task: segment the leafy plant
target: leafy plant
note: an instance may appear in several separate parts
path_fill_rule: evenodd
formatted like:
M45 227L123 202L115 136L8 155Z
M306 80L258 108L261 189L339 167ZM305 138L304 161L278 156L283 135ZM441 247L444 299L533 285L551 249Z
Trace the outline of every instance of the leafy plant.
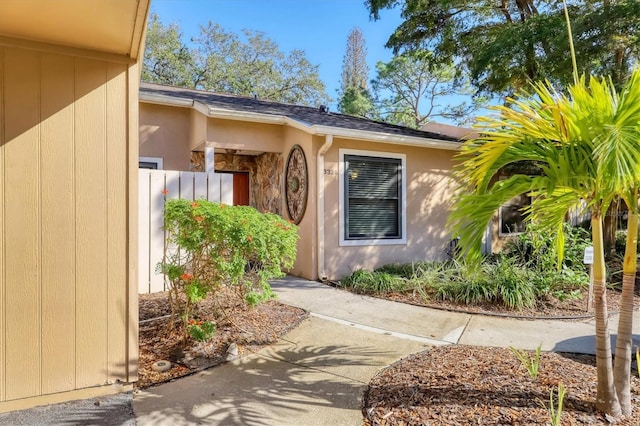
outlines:
M376 271L370 271L363 269L357 269L349 276L342 280L342 285L349 288L362 292L372 294L384 294L396 291L403 291L407 289L406 281L402 278L386 272Z
M175 246L175 250L166 250L163 261L158 265L158 271L164 274L169 286L169 301L173 316L183 318L184 336L192 335L191 328L200 337L214 331L211 327L201 330L204 334L189 325L194 305L222 285L233 286L247 303L252 306L274 297L267 280L284 276L283 271L292 267L296 256L297 227L274 214L262 213L248 206L228 206L203 200L194 201L182 200L168 200L165 205L165 228L167 232L167 246Z
M494 267L493 274L489 275L494 277L495 283L497 290L497 296L504 305L509 308L519 310L525 307L533 307L537 299L535 290L531 282L531 273L526 269L516 264L512 259L504 258L499 261Z
M187 329L188 333L195 341L202 342L207 341L211 339L215 332L217 327L215 323L210 321L201 321L192 319L188 321Z
M550 394L550 405L548 409L551 422L551 426L561 426L561 420L563 409L563 401L566 393L566 389L561 381L557 386L557 395L556 402L554 402L554 389L551 389Z
M541 351L541 346L539 345L536 349L533 357L529 355L528 351L518 349L510 346L509 348L516 357L520 362L522 366L524 366L532 379L534 379L538 376L539 370Z

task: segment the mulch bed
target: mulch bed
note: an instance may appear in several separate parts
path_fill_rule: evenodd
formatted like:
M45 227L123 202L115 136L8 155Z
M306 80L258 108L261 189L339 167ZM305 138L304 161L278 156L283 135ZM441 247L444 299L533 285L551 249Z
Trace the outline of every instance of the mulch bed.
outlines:
M224 286L218 291L199 303L197 315L200 320L216 321L217 330L212 339L204 344L188 339L185 343L178 332L170 329L170 309L166 292L139 295L139 317L140 321L139 340L139 380L135 383L136 388L141 389L191 374L200 370L218 365L228 360L226 351L232 343L237 343L239 356L255 352L267 345L272 344L307 317L308 313L301 309L282 304L276 301L270 301L253 308L247 307L235 291ZM157 372L152 369L154 362L165 360L172 362L172 368L165 372Z
M372 379L364 397L363 413L366 425L445 425L450 426L483 425L550 425L549 407L550 391L562 382L567 390L565 398L561 424L565 426L580 425L607 425L612 424L604 415L595 411L596 381L595 360L594 356L556 353L542 353L539 374L534 380L509 349L452 345L434 348L405 358L385 369ZM620 420L616 425L640 425L640 405L638 395L640 391L640 381L636 375L632 378L633 417Z
M640 425L640 383L634 358L632 364L632 401L634 408L633 417L615 422L595 410L596 386L595 356L561 353L543 353L541 357L540 374L533 380L509 348L491 348L451 345L434 348L401 360L381 372L370 382L363 401L363 413L366 425L440 425L444 426L481 425L551 425L548 411L550 392L561 381L567 389L562 425ZM477 314L507 316L528 320L540 318L561 318L567 320L582 320L593 313L586 312L586 290L582 298L562 301L550 298L542 301L534 308L512 311L492 304L468 305L432 300L425 301L413 294L391 294L384 297L395 301L429 307ZM619 291L607 290L608 309L610 313L619 310L621 297ZM634 295L634 306L640 306L640 295Z

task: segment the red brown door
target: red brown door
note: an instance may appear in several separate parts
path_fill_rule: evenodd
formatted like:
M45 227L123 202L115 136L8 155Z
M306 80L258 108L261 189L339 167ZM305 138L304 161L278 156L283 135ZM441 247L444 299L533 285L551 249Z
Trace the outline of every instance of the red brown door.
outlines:
M233 173L233 205L249 205L249 173Z

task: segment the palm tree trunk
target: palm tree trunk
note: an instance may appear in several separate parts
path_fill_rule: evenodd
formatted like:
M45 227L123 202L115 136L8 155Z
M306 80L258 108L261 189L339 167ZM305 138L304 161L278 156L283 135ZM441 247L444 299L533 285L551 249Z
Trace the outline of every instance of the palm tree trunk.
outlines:
M604 219L603 230L603 243L605 255L610 255L615 253L615 242L618 223L618 216L620 209L620 201L617 197L611 204Z
M632 351L633 302L637 262L638 214L630 214L628 219L627 234L623 267L623 286L615 354L614 377L615 387L622 411L625 416L631 416L632 410L630 384L630 378Z
M591 221L594 250L593 279L594 283L594 302L596 325L596 353L597 385L596 408L600 411L608 414L616 418L621 415L620 404L615 389L613 374L611 345L608 324L608 317L606 295L606 283L602 225L602 215L594 214Z

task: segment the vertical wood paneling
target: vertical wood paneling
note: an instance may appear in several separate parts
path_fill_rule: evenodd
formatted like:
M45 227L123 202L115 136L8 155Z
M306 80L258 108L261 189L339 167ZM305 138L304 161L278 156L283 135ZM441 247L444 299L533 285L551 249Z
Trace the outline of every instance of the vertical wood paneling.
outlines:
M180 198L187 200L194 200L194 173L192 172L180 171Z
M126 202L127 188L127 131L126 66L121 64L109 64L107 70L107 149L108 193L107 201L108 253L108 299L107 303L108 315L108 380L111 382L127 380L127 286L127 206Z
M66 55L0 47L0 402L83 388L120 380L137 380L137 287L131 273L135 268L129 249L138 236L128 234L130 227L137 233L136 224L129 221L135 212L137 192L128 170L137 159L137 135L133 149L128 140L138 131L137 117L132 117L131 105L137 102L137 74L130 78L127 65L78 58ZM128 89L133 83L135 94Z
M128 276L128 330L127 334L128 374L127 378L129 382L138 381L138 334L139 328L138 319L139 315L138 300L138 288L136 284L138 247L137 230L137 222L138 208L137 204L138 190L136 171L138 166L139 150L139 71L138 64L134 64L129 67L127 72L128 120L127 162L128 166L128 207L127 218L128 230L127 234L128 252Z
M74 76L73 58L59 55L43 55L41 62L42 87L41 92L41 149L40 162L41 166L42 266L42 347L42 390L44 394L75 389L75 231L73 122Z
M227 173L219 174L220 178L220 201L222 204L233 205L233 174Z
M151 243L149 251L150 274L149 283L149 292L155 292L164 291L164 280L163 275L156 273L156 265L162 260L164 252L164 244L153 244L153 241L164 241L163 219L164 209L164 196L162 192L165 188L165 178L164 174L151 173L150 184L150 198L149 231L150 239ZM173 198L177 197L177 192L175 189ZM165 197L169 198L172 194L168 193Z
M4 142L5 128L4 124L5 120L4 111L4 49L0 47L0 402L5 400L5 384L6 380L5 367L5 350L6 346L5 337L5 317L6 313L5 296L5 274L6 268L4 254L4 210L5 206L4 199L4 172L5 168L4 161Z
M175 199L179 199L181 194L180 179L181 172L177 171L165 171L165 187L168 192L166 198L168 200ZM167 233L163 231L160 242L162 243L159 246L163 248L163 255L165 249L168 254L176 253L178 247L174 244L168 243L166 239ZM162 282L163 287L159 290L154 291L164 291L168 290L163 274L155 274ZM152 265L156 265L163 260L163 256L158 257L160 258L154 259L152 257ZM162 214L160 226L164 230L164 204L162 207ZM158 286L154 288L161 288Z
M199 199L203 198L206 199L208 194L207 193L207 173L195 173L194 182L194 199Z
M150 293L150 275L152 268L150 264L150 193L150 171L146 169L139 169L138 174L138 207L139 211L138 220L138 247L139 252L138 263L139 272L138 273L138 293Z
M75 84L76 101L75 112L75 137L76 239L76 381L77 387L84 387L103 384L107 381L107 323L108 319L107 310L107 263L108 249L107 245L106 126L106 64L101 62L77 58L75 72L76 79Z
M165 290L163 274L156 274L156 265L163 260L165 244L169 254L178 248L174 245L167 245L164 229L164 208L165 198L162 194L163 190L167 190L166 199L183 199L192 200L190 194L196 194L196 199L207 198L207 185L209 177L209 188L218 188L218 191L211 191L213 195L220 196L220 184L223 180L225 187L221 190L225 198L208 198L209 201L231 204L233 200L233 175L218 174L198 172L186 172L139 169L138 173L139 195L139 256L140 278L146 280L138 288L140 293L156 292ZM147 268L146 274L141 268Z
M211 173L207 173L208 179L208 191L207 200L220 200L221 192L220 184L220 180L221 174Z
M4 58L4 79L11 83L4 86L4 103L9 106L4 113L5 132L4 151L4 206L5 210L4 227L5 247L12 247L5 252L5 319L6 323L5 360L6 400L21 398L39 394L41 387L40 373L41 329L40 253L39 182L39 115L40 95L39 56L34 52L6 48Z

